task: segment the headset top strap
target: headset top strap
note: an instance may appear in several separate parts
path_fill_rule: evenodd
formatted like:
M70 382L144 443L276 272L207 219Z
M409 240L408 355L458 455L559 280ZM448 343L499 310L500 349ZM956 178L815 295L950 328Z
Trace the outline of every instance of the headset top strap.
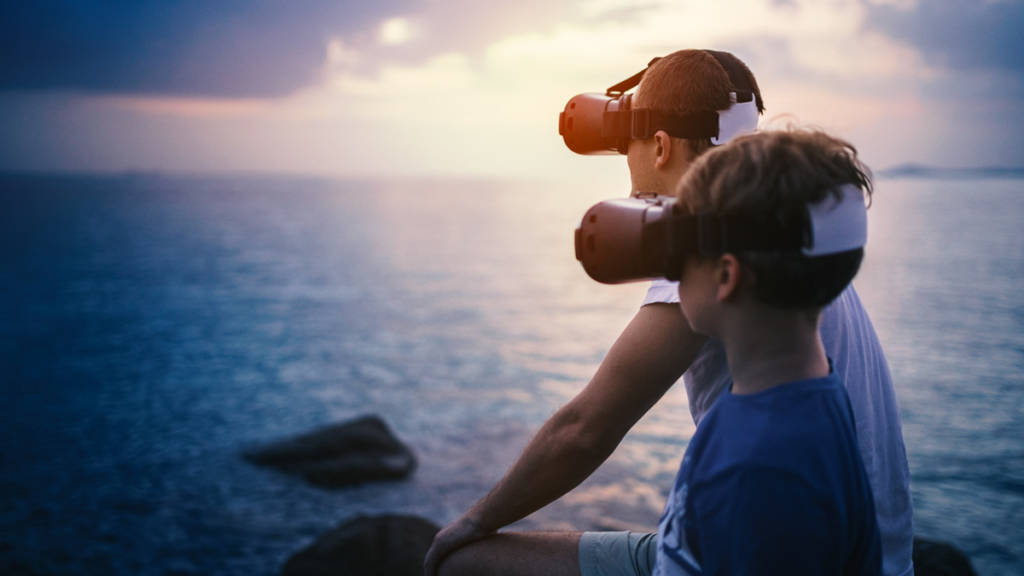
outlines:
M660 57L654 57L648 64L646 68L624 80L610 87L606 91L606 96L620 96L627 91L637 86L640 82L647 70L656 62L662 58Z

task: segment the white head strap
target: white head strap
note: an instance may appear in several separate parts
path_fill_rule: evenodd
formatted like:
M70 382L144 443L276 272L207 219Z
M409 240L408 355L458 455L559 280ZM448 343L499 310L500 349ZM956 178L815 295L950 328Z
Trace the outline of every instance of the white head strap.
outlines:
M859 187L851 184L845 184L839 188L841 199L836 199L835 194L829 193L823 201L808 206L812 231L812 245L802 250L806 256L820 256L842 252L864 247L867 242L867 222L866 207L863 195Z
M710 139L713 145L721 145L740 135L753 132L757 130L759 114L755 96L746 102L737 103L737 93L731 91L729 95L731 104L729 108L718 111L719 135Z

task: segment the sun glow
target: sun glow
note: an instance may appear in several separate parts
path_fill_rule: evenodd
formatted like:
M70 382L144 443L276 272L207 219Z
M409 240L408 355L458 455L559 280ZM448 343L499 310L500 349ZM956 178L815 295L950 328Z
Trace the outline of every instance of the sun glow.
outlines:
M410 40L413 36L413 30L409 21L406 18L396 17L384 21L380 27L378 37L380 43L384 45L399 45L404 44Z

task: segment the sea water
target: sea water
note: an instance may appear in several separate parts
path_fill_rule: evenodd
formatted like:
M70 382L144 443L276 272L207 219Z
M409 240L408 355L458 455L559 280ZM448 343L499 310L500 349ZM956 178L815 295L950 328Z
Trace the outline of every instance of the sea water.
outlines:
M270 574L325 530L359 514L409 513L443 523L455 517L494 484L543 420L583 387L643 296L643 285L603 286L589 280L573 257L572 230L586 207L616 191L530 183L467 181L332 181L306 178L8 175L0 177L0 530L0 571L65 574ZM918 534L953 542L967 552L981 575L1020 574L1024 563L1024 180L881 180L871 209L868 255L856 283L888 355L902 411ZM518 524L522 528L654 528L693 426L682 387L677 385L634 429L607 464L572 494ZM240 459L240 449L367 413L380 414L419 455L419 470L407 480L326 492Z

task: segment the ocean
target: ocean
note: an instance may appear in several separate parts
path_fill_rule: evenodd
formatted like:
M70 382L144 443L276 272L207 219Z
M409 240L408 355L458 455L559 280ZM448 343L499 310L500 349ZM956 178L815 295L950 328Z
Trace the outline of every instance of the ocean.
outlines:
M361 514L408 513L447 523L489 489L545 419L583 387L643 296L643 285L603 286L589 280L573 257L572 230L587 207L615 191L541 183L458 180L339 181L293 177L247 177L6 175L0 176L0 511L0 572L40 574L273 574L295 552L338 523ZM1024 572L1024 179L881 179L877 181L866 260L855 284L874 322L894 373L911 470L916 532L960 546L982 576ZM677 386L643 419L599 472L567 497L517 524L520 528L654 528L693 427L682 386ZM419 470L408 480L327 492L242 460L241 449L368 413L378 413L419 456Z

